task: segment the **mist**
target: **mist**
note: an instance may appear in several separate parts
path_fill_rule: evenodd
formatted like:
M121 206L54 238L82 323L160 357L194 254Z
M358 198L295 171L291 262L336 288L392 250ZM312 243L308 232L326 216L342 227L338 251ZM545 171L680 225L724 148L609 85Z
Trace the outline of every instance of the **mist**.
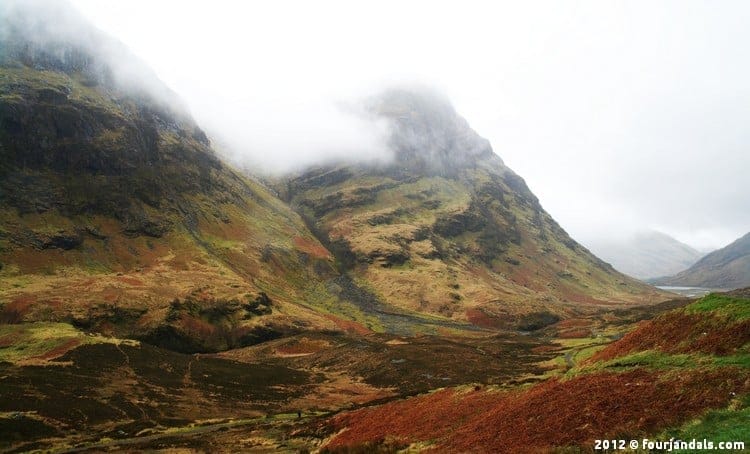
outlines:
M360 100L392 84L421 83L443 92L477 132L488 139L496 153L529 184L544 206L575 238L584 243L606 236L624 236L640 230L658 229L701 250L721 247L750 230L750 159L747 121L750 110L750 63L746 57L746 43L750 41L750 4L744 2L672 1L650 2L516 2L498 3L382 2L366 5L343 2L275 2L268 4L221 1L108 2L73 0L74 6L104 32L113 35L154 70L159 79L178 94L220 151L258 171L278 173L341 157L369 160L388 159L384 127L356 109Z
M86 18L66 1L46 0L3 0L0 4L0 61L17 66L20 61L41 70L70 70L79 72L86 80L86 84L97 85L105 89L127 93L131 96L149 100L153 106L166 110L182 119L187 119L187 108L181 98L162 81L148 64L131 52L123 43L92 26Z

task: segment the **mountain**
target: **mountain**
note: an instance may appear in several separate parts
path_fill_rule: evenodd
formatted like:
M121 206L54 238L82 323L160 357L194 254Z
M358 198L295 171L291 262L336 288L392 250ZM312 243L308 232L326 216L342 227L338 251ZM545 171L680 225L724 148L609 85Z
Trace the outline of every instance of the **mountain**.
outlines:
M298 304L301 300L310 305L333 298L319 282L337 275L331 255L306 228L301 218L260 184L227 167L213 151L206 136L175 97L161 82L120 44L95 30L64 2L3 2L0 49L0 304L0 320L7 322L64 321L99 332L142 339L182 351L211 351L245 345L303 329L303 324L336 330L334 321Z
M598 256L613 265L615 269L635 278L644 279L673 275L688 268L701 258L704 254L664 233L653 231L643 231L625 238L595 241L587 243L591 250Z
M419 89L393 90L367 102L369 116L390 123L393 159L376 164L341 164L311 169L271 185L241 174L224 163L176 96L122 46L88 25L66 2L54 0L1 1L0 6L0 450L155 450L187 448L206 452L315 449L324 443L306 423L326 419L320 413L472 383L507 386L540 381L572 359L575 348L600 348L625 326L659 310L664 294L617 272L570 238L541 206L520 177L512 172L441 96Z
M660 285L700 287L723 289L736 289L750 286L750 232L727 246L723 248L708 254L689 268L673 276L656 280L654 280Z
M660 295L648 286L619 273L572 239L547 213L521 177L508 168L486 140L478 135L442 96L425 88L392 89L367 101L367 111L376 119L390 123L392 160L378 164L336 164L313 168L290 177L278 186L280 194L303 215L311 229L333 253L342 269L384 305L456 320L465 320L483 327L537 327L575 313L603 306L657 299Z

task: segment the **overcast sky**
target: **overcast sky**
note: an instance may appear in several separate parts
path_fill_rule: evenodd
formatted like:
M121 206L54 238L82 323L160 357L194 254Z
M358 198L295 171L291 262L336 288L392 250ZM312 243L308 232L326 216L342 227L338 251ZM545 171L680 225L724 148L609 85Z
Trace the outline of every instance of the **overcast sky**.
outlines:
M703 250L724 246L750 229L750 1L566 1L532 2L341 1L263 2L130 0L126 1L72 0L75 5L100 28L118 38L155 69L160 78L184 98L199 123L226 146L277 169L285 165L309 163L324 151L377 154L378 134L336 108L391 82L423 82L444 91L473 128L491 141L496 152L525 179L547 209L575 238L582 242L639 229L658 229Z

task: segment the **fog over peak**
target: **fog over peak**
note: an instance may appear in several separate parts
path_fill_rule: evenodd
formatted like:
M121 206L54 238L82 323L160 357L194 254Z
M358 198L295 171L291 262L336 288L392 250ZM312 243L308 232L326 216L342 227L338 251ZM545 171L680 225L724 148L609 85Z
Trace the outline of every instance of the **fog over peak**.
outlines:
M547 210L580 242L603 235L624 235L636 230L657 229L700 249L721 247L750 230L749 133L746 123L750 112L750 68L744 43L750 42L750 4L741 1L559 2L554 1L461 3L383 1L365 6L342 1L257 3L189 0L178 2L71 0L98 27L122 41L182 97L201 126L236 159L257 169L283 171L345 156L379 161L388 157L388 129L356 106L389 85L416 81L437 87L510 168L522 175Z
M11 66L29 66L39 70L51 70L80 74L88 85L98 85L110 90L119 90L140 98L147 98L151 101L179 116L187 118L187 108L178 95L159 79L153 69L138 57L121 42L92 25L90 21L68 2L61 0L3 0L0 4L0 63Z

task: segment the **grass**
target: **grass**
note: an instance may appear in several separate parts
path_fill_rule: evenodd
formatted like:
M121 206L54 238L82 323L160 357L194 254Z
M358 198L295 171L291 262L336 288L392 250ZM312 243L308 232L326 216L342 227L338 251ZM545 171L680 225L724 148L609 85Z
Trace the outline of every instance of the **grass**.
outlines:
M121 110L111 98L94 88L83 85L76 77L67 75L63 73L54 71L40 71L25 67L13 68L0 68L0 89L6 101L15 100L22 101L23 97L18 95L17 85L23 85L35 90L50 88L57 89L70 89L69 98L96 109L104 109L109 113L119 116L122 116Z
M41 322L21 325L0 325L0 336L5 342L0 343L0 361L15 362L44 354L56 348L73 339L83 340L86 336L70 325L63 323L45 323Z
M642 367L659 370L682 369L691 369L701 367L709 367L709 368L730 366L750 368L750 354L742 353L730 356L716 356L696 353L684 354L670 354L655 350L647 350L633 353L607 361L593 363L574 368L568 372L567 376L575 376L585 373L590 373L602 370L621 370Z
M740 298L712 293L685 307L685 312L689 314L704 313L710 312L717 315L724 315L733 320L740 321L750 318L750 299Z
M722 366L735 366L747 368L750 368L750 354L745 353L731 356L720 357L714 358L714 364Z
M662 352L651 350L647 350L611 360L602 364L602 368L618 368L641 367L646 367L654 369L663 369L691 367L704 364L710 361L710 357L704 355L684 354L667 354Z
M561 346L558 356L539 364L548 370L542 375L545 377L554 377L566 372L569 368L570 361L574 364L579 364L587 359L600 350L604 348L610 343L609 339L603 336L597 336L599 337L571 338L558 339L554 342ZM576 370L575 366L570 370Z
M56 349L61 348L62 354L68 346L72 348L78 345L100 343L118 343L120 340L98 336L87 335L66 323L37 322L18 325L0 325L0 362L7 362L16 363L43 357Z
M688 441L693 439L700 440L706 439L717 444L723 441L741 441L745 443L745 452L750 449L750 395L746 395L744 401L736 400L733 406L741 408L735 408L731 405L726 409L709 411L699 418L686 424L681 427L665 431L664 435L659 438L666 439L673 438ZM703 451L679 450L678 452L705 452Z

